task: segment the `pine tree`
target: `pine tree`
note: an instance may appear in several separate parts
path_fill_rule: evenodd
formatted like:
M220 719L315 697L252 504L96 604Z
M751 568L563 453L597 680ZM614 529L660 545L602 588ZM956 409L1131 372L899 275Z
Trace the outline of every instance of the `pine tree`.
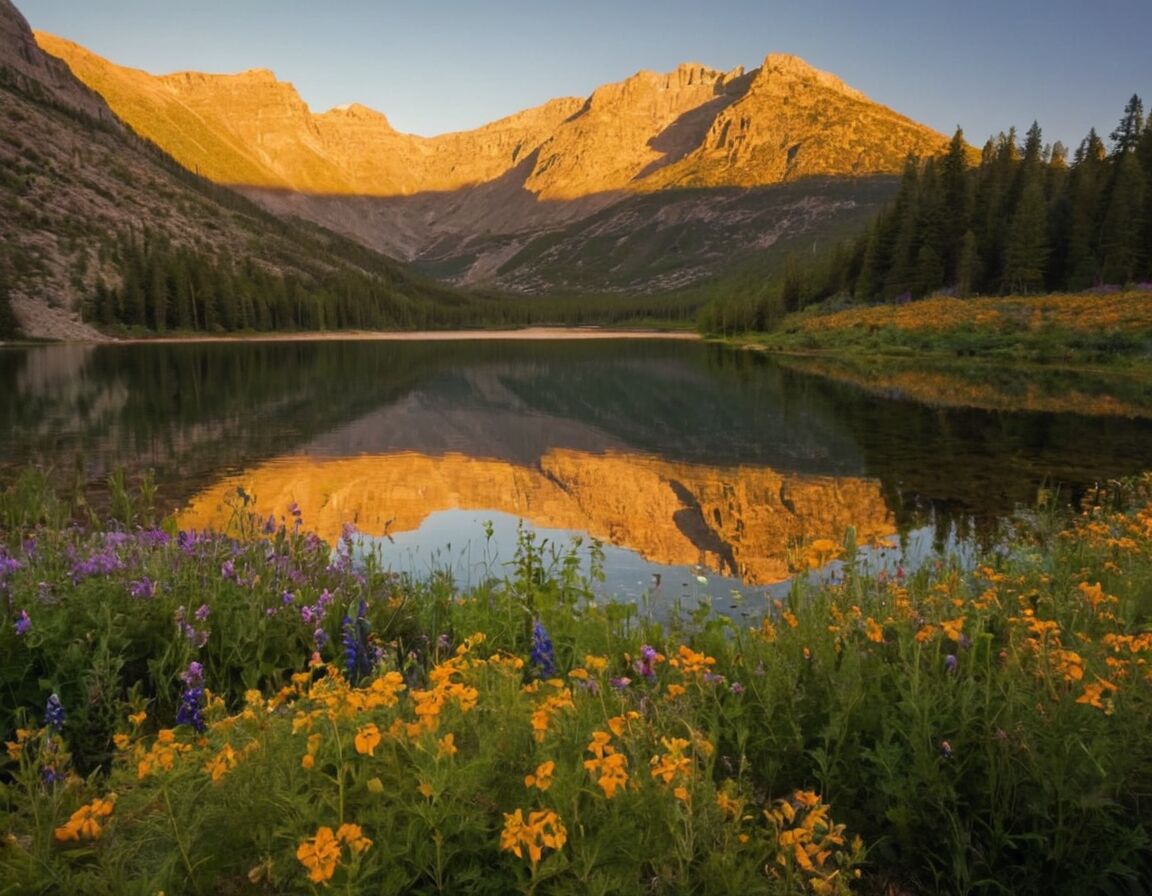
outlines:
M962 240L962 246L955 275L956 293L958 297L967 297L971 295L975 284L979 280L980 266L977 237L972 230L968 229L965 233Z
M1015 210L1007 233L1003 268L1004 288L1008 293L1025 295L1042 289L1044 284L1045 264L1048 254L1047 216L1041 176L1030 177L1023 187L1023 192Z
M21 331L18 319L12 307L8 290L4 283L0 281L0 340L10 340L20 338Z
M968 232L972 207L971 182L967 157L967 145L964 140L963 130L958 127L951 140L948 152L941 165L942 218L944 223L942 236L944 275L944 282L957 283L959 261L963 248L964 235Z
M1065 287L1074 290L1086 289L1097 283L1100 275L1098 255L1101 197L1107 178L1104 143L1092 129L1076 151L1068 183L1068 216L1067 239L1064 251Z
M1101 269L1104 280L1109 283L1124 284L1134 280L1145 256L1147 247L1142 242L1144 231L1142 218L1145 204L1146 181L1135 152L1129 151L1123 153L1115 163L1114 175L1101 227Z
M1139 96L1134 94L1126 104L1123 116L1116 129L1111 133L1110 138L1113 142L1113 154L1117 156L1134 151L1139 143L1144 125L1143 110L1143 105Z

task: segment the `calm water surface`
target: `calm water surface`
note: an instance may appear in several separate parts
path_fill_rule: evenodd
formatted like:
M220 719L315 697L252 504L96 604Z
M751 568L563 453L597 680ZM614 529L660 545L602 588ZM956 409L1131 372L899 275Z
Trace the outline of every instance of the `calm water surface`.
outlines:
M552 545L565 547L575 533L604 542L609 591L639 599L752 601L790 573L813 538L842 539L849 525L862 543L904 535L906 549L923 550L987 531L1018 505L1034 503L1038 489L1060 487L1069 499L1091 483L1152 468L1152 389L1123 377L972 369L852 368L827 362L776 361L754 354L694 343L640 340L594 342L285 342L0 348L0 480L33 461L94 482L119 467L156 470L162 503L187 527L222 526L242 486L261 513L283 518L296 503L307 527L334 541L348 521L374 540L393 567L414 571L449 565L463 581L498 573L513 554L520 520ZM873 554L875 562L896 562L898 551Z

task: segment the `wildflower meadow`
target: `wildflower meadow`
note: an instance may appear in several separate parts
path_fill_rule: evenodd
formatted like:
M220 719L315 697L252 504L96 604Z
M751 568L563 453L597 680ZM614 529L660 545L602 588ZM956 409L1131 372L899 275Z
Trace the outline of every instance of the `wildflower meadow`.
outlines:
M31 471L0 495L0 856L0 893L446 893L694 894L1145 893L1152 885L1152 477L1101 488L1075 509L1044 506L1020 514L974 565L941 555L913 570L872 568L852 537L796 545L795 564L828 570L814 580L798 575L790 593L760 618L736 621L703 607L655 620L639 608L598 598L596 546L547 544L525 529L514 555L481 585L462 590L447 574L398 575L348 527L336 546L318 540L298 513L258 520L239 491L232 523L223 532L187 532L152 517L145 501L119 501L114 519L81 515L51 490L49 475Z

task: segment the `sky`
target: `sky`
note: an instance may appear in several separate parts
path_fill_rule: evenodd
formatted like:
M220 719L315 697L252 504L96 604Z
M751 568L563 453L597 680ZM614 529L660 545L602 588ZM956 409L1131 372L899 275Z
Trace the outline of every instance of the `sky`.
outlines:
M475 127L559 96L585 97L599 85L621 80L642 69L668 71L689 60L720 70L758 67L769 52L796 54L894 110L950 135L959 125L974 146L1014 125L1022 134L1035 119L1048 142L1060 140L1073 150L1093 126L1106 139L1135 92L1152 112L1152 0L662 0L534 0L328 0L296 3L283 0L14 0L33 27L70 39L119 64L159 74L184 70L226 73L265 67L293 85L315 113L355 101L384 113L398 130L427 136Z

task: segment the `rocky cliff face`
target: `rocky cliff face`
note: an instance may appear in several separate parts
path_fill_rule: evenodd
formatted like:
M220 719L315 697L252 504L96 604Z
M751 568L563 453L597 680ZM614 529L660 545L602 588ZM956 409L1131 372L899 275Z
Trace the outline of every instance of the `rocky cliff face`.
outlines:
M859 178L899 171L907 155L942 152L946 138L899 115L793 56L772 55L756 70L723 72L688 63L669 73L640 72L623 81L602 86L585 99L561 98L471 131L428 138L396 132L382 114L355 104L314 115L292 87L262 69L235 75L180 74L159 76L119 67L57 36L38 34L41 47L63 60L137 131L160 145L187 167L221 183L237 186L277 213L298 215L340 230L381 251L425 265L427 270L457 281L530 291L591 287L576 271L572 284L538 266L539 251L521 252L546 232L550 246L565 238L556 233L640 194L669 194L670 189L762 188L816 177ZM680 285L708 276L716 266L691 257L668 282ZM813 215L774 220L756 239L808 226ZM833 202L816 215L825 224L834 223L845 207Z
M233 512L226 502L240 484L257 499L256 512L284 517L293 501L299 505L308 528L335 544L344 523L352 521L367 535L416 530L430 513L448 509L493 510L521 516L536 526L584 531L608 543L635 550L652 563L700 566L759 585L787 579L797 543L819 537L842 538L846 526L855 526L860 539L891 534L895 526L876 480L784 474L762 467L720 467L674 462L623 452L596 453L553 448L532 465L450 454L432 456L407 452L332 460L297 457L281 458L221 482L194 498L178 520L183 528L220 528Z

